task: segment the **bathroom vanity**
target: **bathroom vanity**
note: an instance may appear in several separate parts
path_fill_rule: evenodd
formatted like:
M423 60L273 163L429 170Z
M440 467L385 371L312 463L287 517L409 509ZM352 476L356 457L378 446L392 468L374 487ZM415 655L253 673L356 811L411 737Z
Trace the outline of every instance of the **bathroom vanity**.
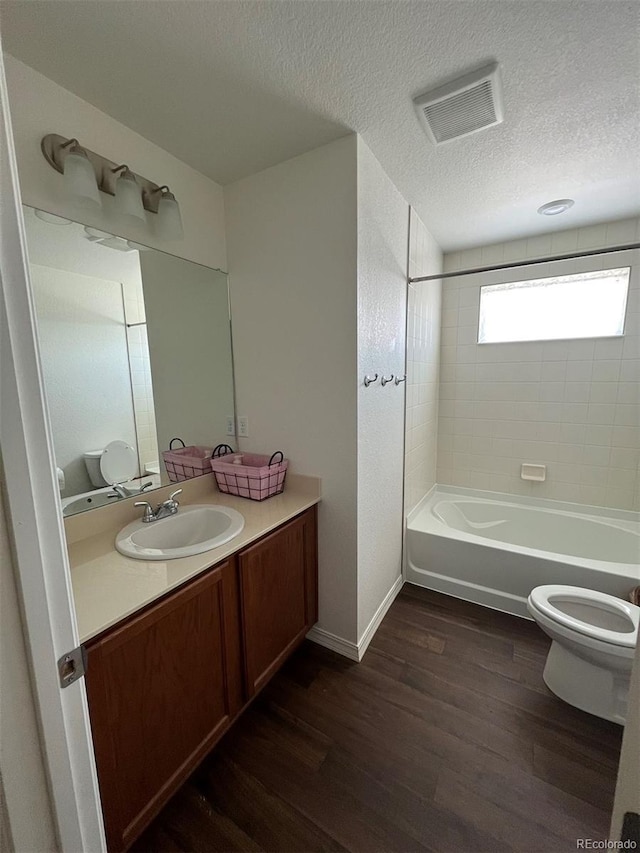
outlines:
M150 563L125 557L113 549L113 530L108 527L69 544L75 600L86 657L86 685L108 847L111 852L127 849L302 640L317 619L317 494L304 482L313 478L295 478L284 494L260 504L215 493L209 478L190 485L202 500L235 507L245 515L246 526L237 539L201 555L159 563ZM116 610L125 608L128 614L118 619ZM74 518L73 538L80 522Z

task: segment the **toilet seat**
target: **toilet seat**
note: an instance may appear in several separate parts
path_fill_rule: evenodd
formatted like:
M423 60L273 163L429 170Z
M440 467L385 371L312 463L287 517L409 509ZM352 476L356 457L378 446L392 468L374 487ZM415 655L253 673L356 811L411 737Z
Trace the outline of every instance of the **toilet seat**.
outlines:
M533 589L528 599L531 607L555 622L569 629L598 641L628 648L635 648L638 638L638 630L640 622L640 608L609 594L578 587L558 585L545 585ZM630 631L614 631L582 620L570 615L554 605L554 601L558 603L564 602L596 608L614 615L625 620L630 626Z
M100 457L100 469L102 476L108 485L118 484L130 481L136 475L138 461L135 449L123 441L117 440L109 443L105 448Z

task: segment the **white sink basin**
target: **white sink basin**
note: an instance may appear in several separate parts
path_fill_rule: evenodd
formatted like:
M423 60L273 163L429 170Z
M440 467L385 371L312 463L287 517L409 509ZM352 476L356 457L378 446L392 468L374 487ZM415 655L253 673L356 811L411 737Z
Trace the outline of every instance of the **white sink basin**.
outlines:
M192 505L179 509L177 514L156 521L145 523L140 520L129 524L118 533L115 544L118 551L126 556L147 561L175 559L203 553L228 542L240 533L244 526L244 517L235 510L224 506L212 505Z

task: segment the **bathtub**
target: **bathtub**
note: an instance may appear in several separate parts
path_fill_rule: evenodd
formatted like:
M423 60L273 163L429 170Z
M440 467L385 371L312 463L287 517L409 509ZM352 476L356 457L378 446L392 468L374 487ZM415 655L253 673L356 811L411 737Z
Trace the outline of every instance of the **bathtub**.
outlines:
M526 598L534 587L546 584L570 585L589 588L625 598L633 587L640 584L640 514L527 497L518 497L457 487L438 486L408 517L405 544L405 578L409 582L527 618Z

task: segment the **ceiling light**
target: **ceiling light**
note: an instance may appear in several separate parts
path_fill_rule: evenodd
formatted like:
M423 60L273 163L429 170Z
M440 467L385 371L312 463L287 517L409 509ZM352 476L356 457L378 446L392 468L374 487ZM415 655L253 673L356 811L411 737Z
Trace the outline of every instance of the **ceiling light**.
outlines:
M72 146L64 159L63 173L66 192L75 207L91 210L97 210L102 206L94 169L84 149L79 146L77 140L70 140L67 146Z
M121 171L115 185L115 209L118 215L125 221L131 224L146 224L146 220L142 198L141 190L132 171L125 164L113 170L114 172Z
M537 213L542 215L551 216L563 213L572 207L575 203L573 199L558 199L544 204L538 208Z
M168 187L165 186L158 189L161 194L157 211L158 217L156 223L156 234L163 239L172 240L182 239L184 235L181 217L180 209L175 197L170 191Z

